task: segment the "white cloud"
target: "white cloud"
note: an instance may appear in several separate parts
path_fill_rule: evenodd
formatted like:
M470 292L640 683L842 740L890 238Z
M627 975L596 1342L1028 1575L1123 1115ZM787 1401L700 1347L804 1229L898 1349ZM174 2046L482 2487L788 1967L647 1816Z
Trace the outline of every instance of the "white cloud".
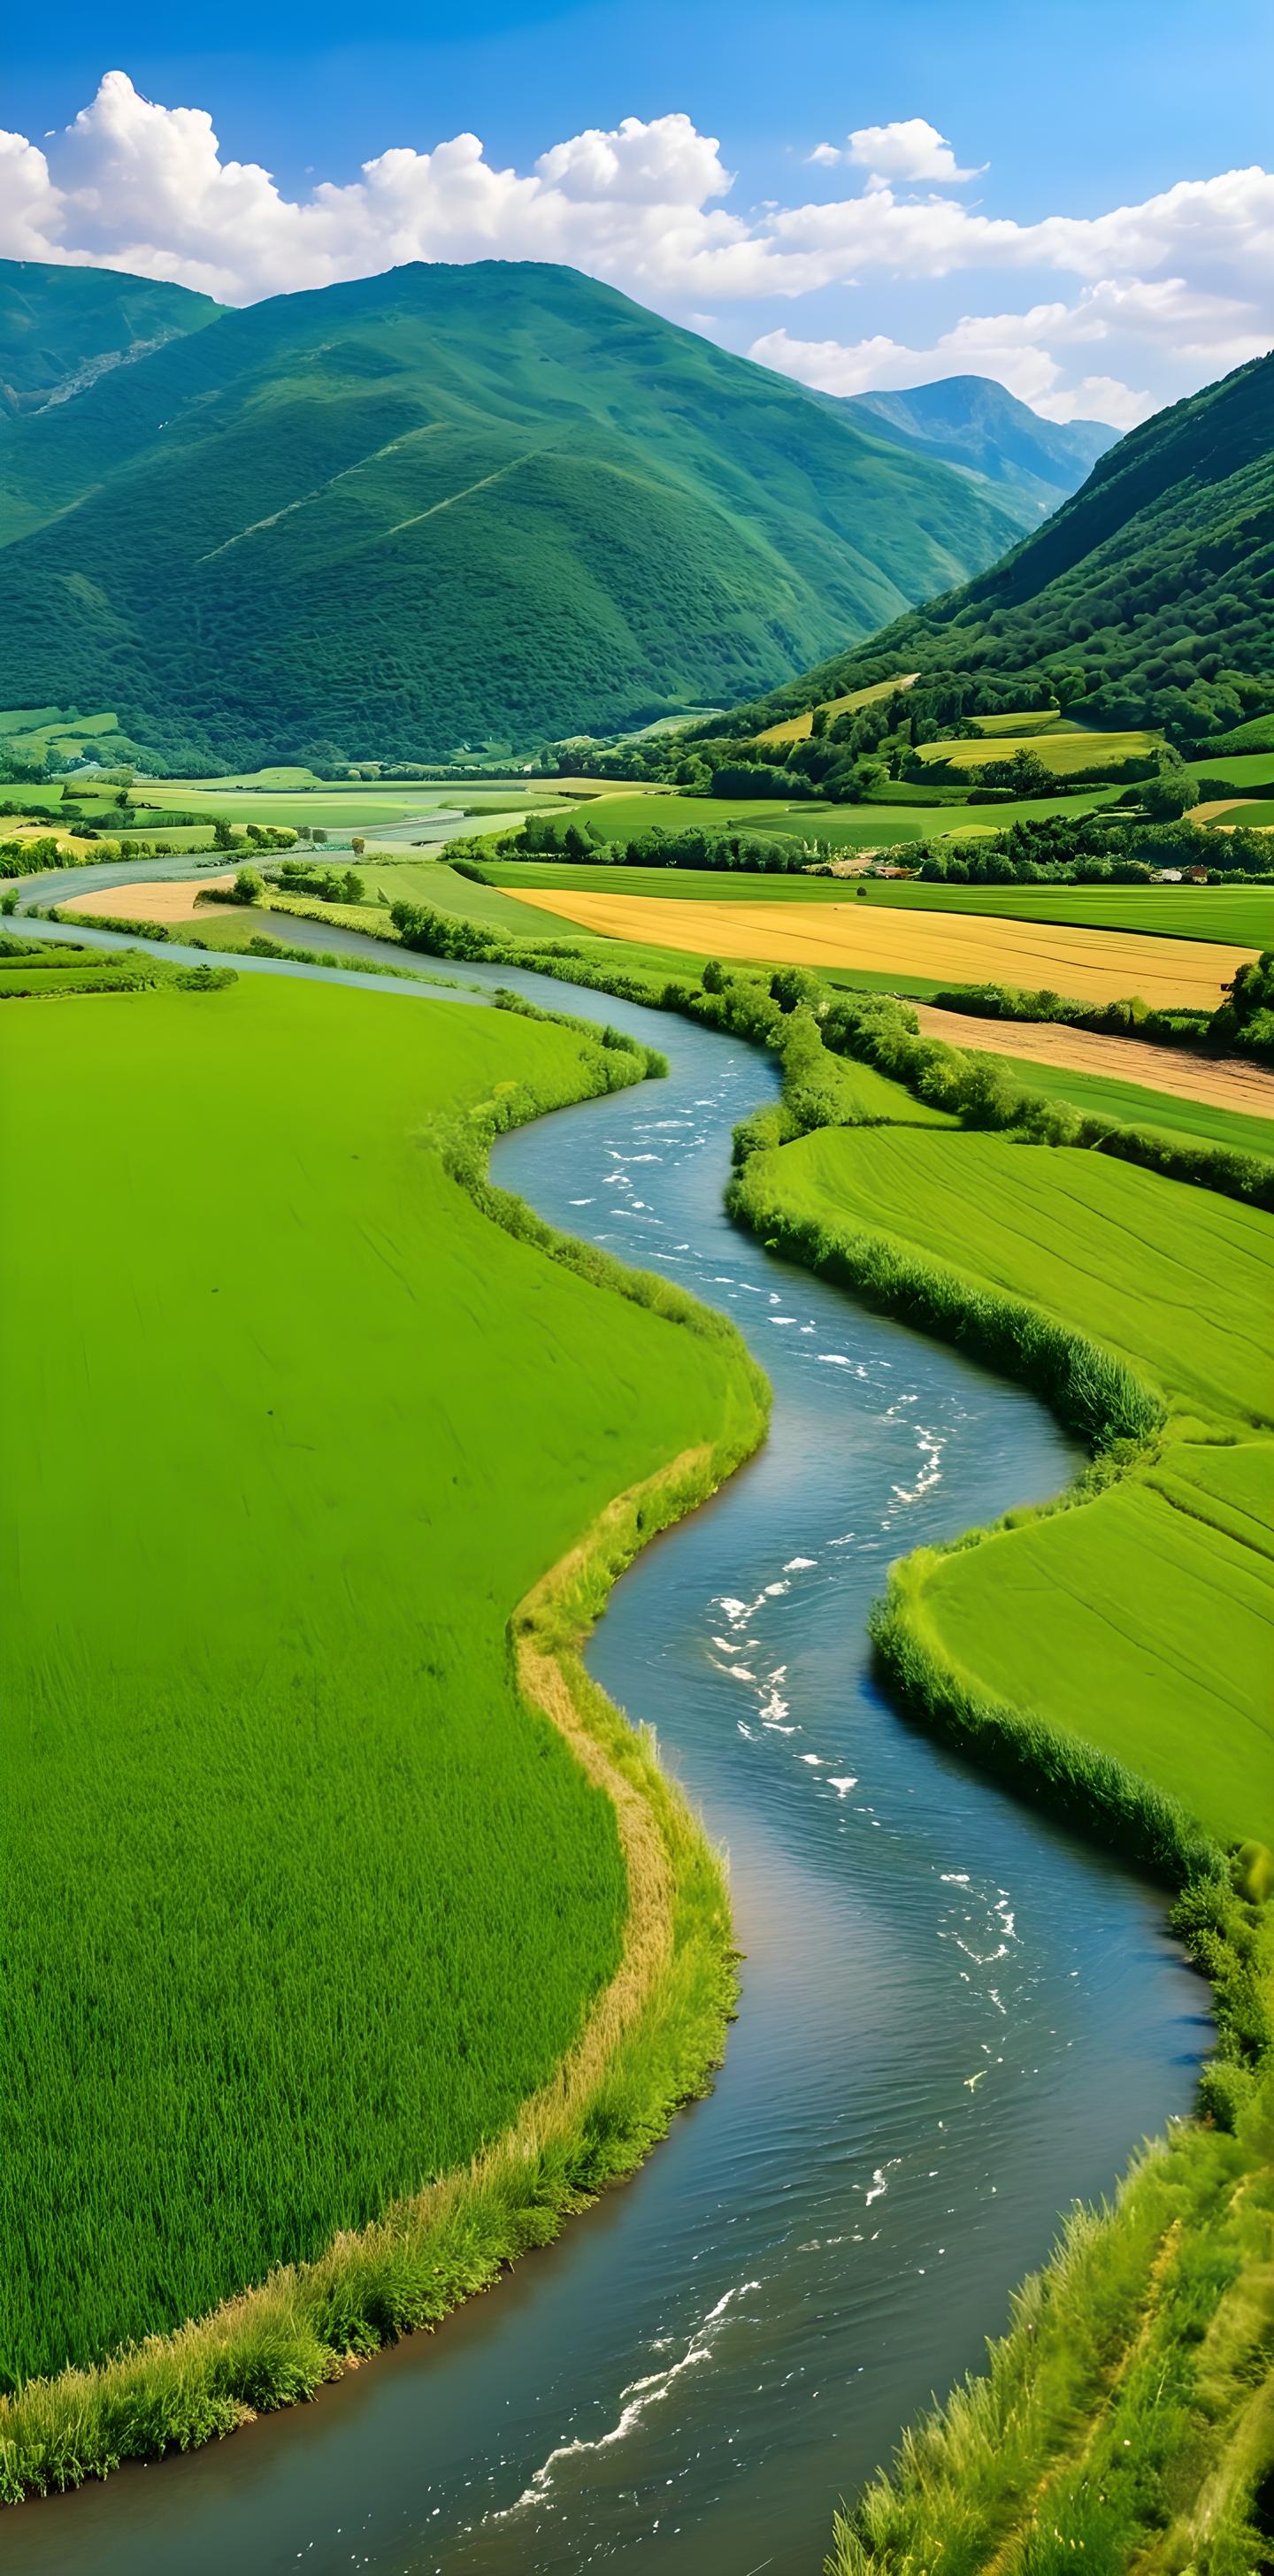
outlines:
M1026 315L966 316L928 348L915 348L878 334L854 344L798 339L781 327L754 340L748 355L817 389L839 395L904 388L966 374L990 376L1042 415L1058 421L1094 417L1126 430L1157 407L1148 391L1134 389L1109 375L1086 375L1074 386L1063 385L1064 364L1045 343L1050 335L1065 342L1066 306L1036 307Z
M937 181L960 185L981 174L979 170L958 168L952 146L927 119L913 118L851 131L842 150L827 142L820 143L807 155L808 161L822 166L855 165L868 170L867 188L872 192L887 188L892 180L906 184Z
M906 283L985 271L1057 281L1052 301L957 320L927 349L885 336L846 342L767 332L755 353L805 380L849 390L966 370L992 374L1058 419L1088 405L1120 426L1153 403L1142 382L1204 381L1268 345L1274 329L1274 177L1258 168L1182 182L1138 204L1083 217L1053 213L1029 224L964 203L947 188L970 177L936 127L920 117L854 130L844 148L820 143L809 157L821 167L853 165L854 188L827 200L729 211L732 182L718 143L682 112L586 131L549 146L527 172L494 166L477 136L463 132L425 151L394 144L346 183L318 182L293 199L261 165L225 159L207 112L146 101L123 72L111 72L73 124L41 147L0 134L0 251L11 257L92 262L183 282L235 302L364 275L410 260L534 259L572 263L667 311L701 319L742 299L788 298L877 279Z
M892 180L904 182L943 181L953 184L965 182L980 174L976 169L957 168L953 148L927 119L915 118L855 130L850 134L844 160L866 168L871 174L868 186L880 187Z

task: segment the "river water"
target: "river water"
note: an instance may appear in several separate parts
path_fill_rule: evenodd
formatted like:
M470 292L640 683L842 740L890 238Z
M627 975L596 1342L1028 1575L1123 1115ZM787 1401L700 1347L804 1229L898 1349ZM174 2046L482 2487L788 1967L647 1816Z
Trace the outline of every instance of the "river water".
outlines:
M771 1441L711 1504L651 1547L619 1585L588 1653L595 1676L659 1741L729 1855L744 1985L725 2063L711 2098L685 2112L639 2174L431 2338L414 2338L304 2406L214 2447L3 2518L0 2560L18 2576L331 2576L354 2567L396 2576L545 2576L588 2567L615 2576L746 2576L820 2568L835 2505L887 2457L903 2424L980 2357L1019 2277L1046 2255L1062 2207L1109 2188L1138 2138L1187 2108L1208 2029L1204 1991L1165 1934L1163 1897L964 1766L888 1708L870 1672L863 1621L892 1557L1059 1488L1075 1453L1034 1400L769 1256L721 1213L732 1123L774 1089L767 1058L684 1023L503 971L548 1005L633 1027L672 1057L670 1080L558 1113L498 1145L494 1171L555 1223L675 1277L736 1317L775 1385Z

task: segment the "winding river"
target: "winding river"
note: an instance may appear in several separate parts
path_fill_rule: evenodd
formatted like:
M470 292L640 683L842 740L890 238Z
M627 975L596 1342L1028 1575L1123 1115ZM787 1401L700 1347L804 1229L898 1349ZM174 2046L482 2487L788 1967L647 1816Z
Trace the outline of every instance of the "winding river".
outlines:
M1074 1451L1034 1400L769 1256L721 1214L732 1124L773 1086L772 1066L755 1051L674 1020L523 976L462 970L646 1035L672 1058L670 1080L561 1112L500 1143L495 1172L555 1223L680 1280L737 1319L775 1385L771 1442L710 1506L651 1547L619 1585L589 1651L594 1674L659 1741L730 1855L744 1991L713 2096L685 2113L642 2171L432 2338L414 2338L292 2413L261 2421L221 2446L3 2517L0 2558L14 2576L337 2576L536 2576L576 2569L726 2576L819 2570L835 2505L886 2458L903 2424L978 2359L1020 2276L1043 2258L1068 2200L1108 2189L1138 2139L1187 2107L1208 2028L1204 1990L1165 1935L1162 1897L954 1760L885 1705L869 1670L863 1620L892 1556L1056 1489L1073 1469Z

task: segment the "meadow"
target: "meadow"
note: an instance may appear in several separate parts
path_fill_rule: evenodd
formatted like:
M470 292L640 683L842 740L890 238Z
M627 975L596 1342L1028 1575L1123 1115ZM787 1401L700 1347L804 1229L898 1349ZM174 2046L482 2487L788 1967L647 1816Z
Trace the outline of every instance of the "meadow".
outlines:
M969 886L873 879L863 900L874 908L974 914L1006 920L1049 922L1071 927L1149 934L1264 949L1274 944L1274 889L1213 882L1206 885L1124 886ZM835 890L834 882L814 879L802 882L826 892ZM671 891L660 879L660 893Z
M641 797L627 789L600 798L588 808L588 824L607 838L627 839L650 828L695 828L723 833L740 828L801 838L840 850L876 849L954 831L964 838L1001 830L1022 819L1038 820L1060 813L1074 818L1110 802L1114 790L976 806L871 802L835 805L812 799L717 797L662 791Z
M909 1560L899 1576L909 1617L957 1669L1000 1703L1035 1713L1156 1782L1222 1839L1274 1838L1274 1725L1264 1684L1274 1643L1268 1543L1258 1534L1274 1514L1274 1381L1267 1323L1274 1294L1274 1221L1261 1212L1093 1153L1044 1148L970 1131L954 1136L903 1126L818 1131L772 1154L750 1183L760 1203L799 1224L870 1230L921 1263L1029 1305L1113 1352L1164 1399L1169 1429L1157 1457L1071 1510L1018 1516L977 1544Z
M1073 727L1052 731L1025 726L1016 731L1006 719L995 719L993 737L973 739L938 741L920 746L919 756L926 764L939 759L960 770L1012 758L1020 751L1029 753L1061 777L1095 766L1114 765L1128 758L1141 758L1156 748L1160 738L1142 729L1098 733Z
M746 1399L727 1352L496 1228L444 1168L434 1121L483 1108L503 1119L604 1086L604 1050L568 1030L504 1013L244 976L227 992L160 991L0 1013L8 1205L3 1254L5 1316L24 1361L5 1406L3 1491L10 1584L2 1648L12 1846L4 1899L12 2127L4 2163L5 2379L12 2384L192 2317L469 2158L555 2068L619 1957L628 1900L614 1807L517 1688L507 1630L514 1607L615 1494L694 1444L737 1431Z

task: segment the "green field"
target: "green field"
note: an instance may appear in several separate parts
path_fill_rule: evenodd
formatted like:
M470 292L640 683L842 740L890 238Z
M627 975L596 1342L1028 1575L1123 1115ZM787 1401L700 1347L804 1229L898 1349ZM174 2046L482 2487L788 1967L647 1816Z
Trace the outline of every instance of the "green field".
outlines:
M1269 799L1258 803L1249 803L1233 807L1223 815L1216 818L1217 827L1229 826L1237 828L1268 829L1274 831L1274 810Z
M224 816L240 829L249 821L324 829L336 833L383 830L442 811L473 814L475 830L500 828L502 817L534 808L559 809L564 799L542 784L483 791L464 783L451 788L433 784L341 787L331 784L262 786L213 780L188 784L182 781L145 786L146 808L160 814L171 809Z
M1149 933L1263 949L1274 944L1274 888L1227 886L1223 883L1171 886L975 886L872 879L865 898L870 904L1052 922L1067 926ZM799 893L835 891L834 880L800 879ZM675 892L671 870L658 878L660 893Z
M1019 819L1042 819L1058 813L1076 817L1108 802L1113 789L1088 794L972 807L870 803L831 805L808 800L725 798L669 793L647 798L624 794L599 800L589 808L587 822L612 839L629 839L650 829L697 829L724 834L736 829L801 838L850 850L877 847L954 832L964 837L1004 830Z
M817 1131L765 1159L764 1201L801 1219L866 1229L979 1285L1021 1298L1115 1352L1164 1395L1171 1421L1160 1454L1084 1504L1013 1525L971 1547L912 1559L902 1574L911 1617L982 1690L1099 1746L1173 1794L1221 1838L1274 1837L1274 1720L1267 1688L1274 1643L1268 1532L1274 1506L1274 1365L1268 1328L1274 1290L1274 1220L1259 1211L1092 1153L1042 1148L968 1130L955 1136L903 1127Z
M364 857L357 865L369 898L375 901L382 893L390 903L403 900L483 922L512 936L525 936L540 941L553 932L553 923L535 908L518 903L513 892L458 875L443 859L379 859Z
M1012 758L1019 751L1030 753L1046 767L1062 776L1094 766L1114 765L1128 758L1139 758L1156 748L1160 738L1142 729L1106 733L1087 731L1074 727L1058 732L1041 732L1027 725L1020 732L1000 731L1005 719L994 719L995 739L989 743L983 739L941 740L922 745L919 757L927 763L945 759L958 770Z
M9 1589L2 1647L11 1852L5 1882L7 2048L14 2116L4 2164L6 2373L16 2380L187 2318L470 2155L554 2066L617 1957L626 1895L612 1809L513 1686L506 1627L514 1606L614 1493L735 1420L742 1396L721 1349L563 1268L484 1219L429 1147L429 1116L528 1089L543 1107L596 1086L573 1033L501 1013L247 976L230 991L133 995L0 1012L9 1222L1 1255L13 1370L1 1439Z

